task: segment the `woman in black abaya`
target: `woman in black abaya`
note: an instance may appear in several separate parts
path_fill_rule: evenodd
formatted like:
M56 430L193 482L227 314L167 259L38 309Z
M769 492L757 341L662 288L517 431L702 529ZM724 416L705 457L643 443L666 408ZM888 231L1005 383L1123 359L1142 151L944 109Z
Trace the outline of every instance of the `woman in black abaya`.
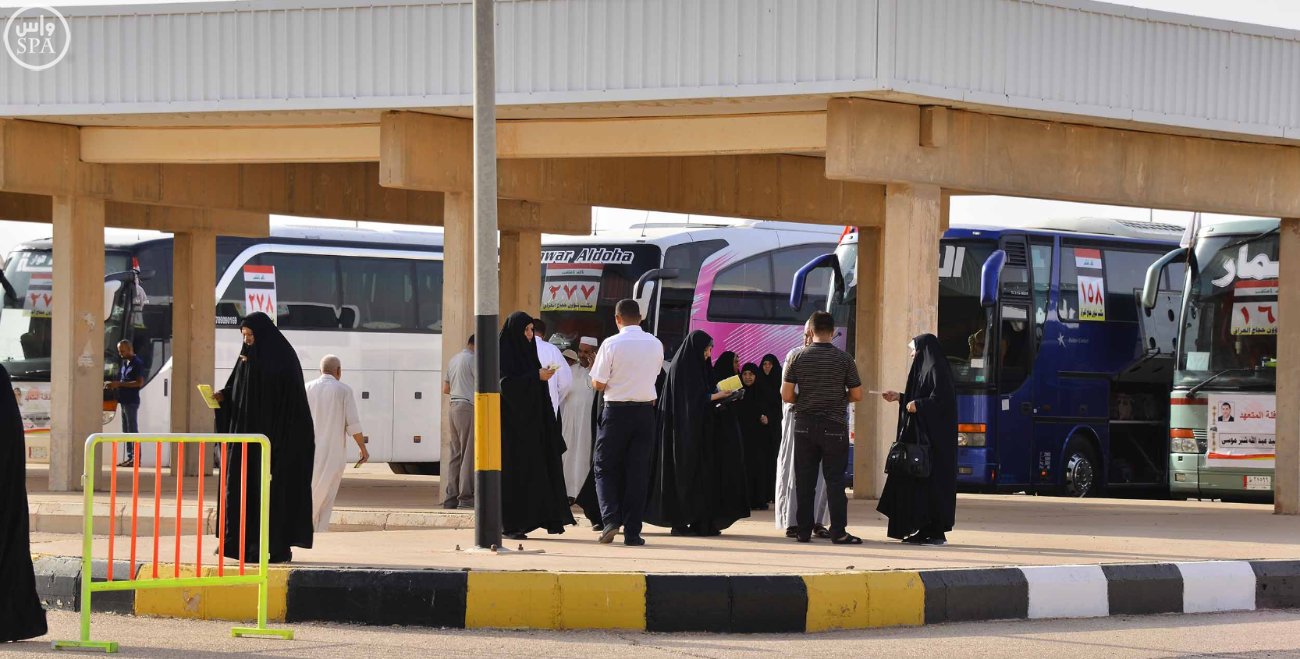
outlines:
M766 447L767 453L761 459L765 469L760 475L766 485L766 501L775 502L777 460L779 447L781 443L784 411L784 405L781 397L782 371L781 361L774 354L766 354L760 362L759 378L764 396L764 415L766 419L764 426L770 436Z
M901 442L928 442L932 468L929 478L915 478L904 473L892 473L888 475L877 509L889 519L888 536L913 544L942 545L946 543L946 532L953 528L955 521L957 461L957 419L956 398L951 370L937 338L929 333L915 338L909 346L913 359L904 394L891 391L883 393L884 400L899 403L898 427L902 433Z
M288 562L292 559L291 546L312 548L313 539L311 481L314 455L314 426L307 400L301 364L295 350L266 314L258 312L246 316L240 325L244 340L240 356L225 386L216 396L222 404L217 414L217 430L222 433L267 435L270 443L271 457L269 558L272 563ZM248 452L246 529L250 530L244 542L245 561L258 561L261 448L256 444L226 444L226 505L222 505L226 528L222 552L227 558L238 559L240 550L241 462L245 445Z
M714 474L716 481L716 493L717 501L712 532L700 535L714 535L733 524L736 520L749 517L748 488L749 482L745 468L745 447L741 433L736 407L743 399L743 393L737 392L735 396L730 396L716 402L713 407L714 425L713 448L716 458ZM721 355L714 366L712 378L715 384L739 375L740 362L735 352L727 351Z
M554 371L542 369L532 331L533 320L526 312L518 311L508 317L499 336L501 403L501 476L503 533L509 539L525 539L528 532L542 527L552 534L564 533L564 526L576 524L570 511L563 474L562 456L565 449L561 427L552 406L547 382Z
M713 411L715 405L736 396L717 390L710 359L714 342L707 333L697 330L690 333L673 358L658 401L657 440L651 478L652 488L644 521L657 526L670 527L673 535L715 536L740 517L748 516L748 507L744 505L742 471L740 504L745 513L734 517L721 505L720 458L716 437L718 420Z
M47 633L46 615L38 597L30 548L25 466L26 456L23 422L8 372L0 365L0 476L0 643L35 638Z
M767 411L765 396L766 390L760 378L760 371L757 365L750 363L743 367L741 377L745 393L742 399L733 404L744 444L745 465L748 484L747 491L750 510L767 510L768 492L771 488L765 483L767 446L770 442L770 431L764 423Z

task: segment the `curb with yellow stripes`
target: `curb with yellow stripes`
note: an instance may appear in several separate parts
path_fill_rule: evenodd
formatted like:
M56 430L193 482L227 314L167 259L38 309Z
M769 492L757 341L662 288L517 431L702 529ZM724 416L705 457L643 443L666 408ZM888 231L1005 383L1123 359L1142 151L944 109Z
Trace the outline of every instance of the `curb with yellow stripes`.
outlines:
M278 622L317 622L457 628L533 629L613 629L663 632L784 633L906 626L965 621L1300 608L1300 561L1211 561L1183 563L848 572L805 575L692 575L298 568L272 570L269 618ZM125 592L94 598L94 610L183 618L247 620L255 616L253 587L226 587ZM38 587L48 607L77 609L80 565L76 559L45 558L37 562ZM94 578L101 579L104 565L96 565Z

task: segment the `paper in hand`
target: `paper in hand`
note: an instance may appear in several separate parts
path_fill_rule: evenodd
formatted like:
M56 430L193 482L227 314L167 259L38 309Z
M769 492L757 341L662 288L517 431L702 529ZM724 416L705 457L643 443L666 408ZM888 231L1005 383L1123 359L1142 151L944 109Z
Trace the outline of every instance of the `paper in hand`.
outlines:
M743 384L738 376L733 376L717 383L719 391L730 392L735 391L742 388Z
M207 406L211 409L219 409L221 406L214 396L212 386L205 384L198 384L197 388Z

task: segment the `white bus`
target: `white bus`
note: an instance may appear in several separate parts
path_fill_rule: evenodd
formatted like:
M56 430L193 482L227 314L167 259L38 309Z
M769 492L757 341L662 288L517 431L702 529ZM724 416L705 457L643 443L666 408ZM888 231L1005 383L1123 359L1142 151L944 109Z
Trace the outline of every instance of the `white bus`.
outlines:
M802 342L802 328L811 312L825 307L825 297L811 296L801 310L791 309L787 301L795 272L815 257L833 251L843 228L767 221L738 221L725 224L647 224L585 237L547 236L543 241L543 285L541 315L557 344L575 343L581 335L604 339L616 333L613 309L618 300L631 297L640 301L647 326L663 343L669 359L690 331L699 329L708 332L715 340L714 355L733 350L745 362L758 363L769 352L780 358ZM808 291L829 291L831 274L825 268L811 275Z
M440 455L441 330L443 265L441 233L426 232L284 227L265 239L219 238L217 242L216 385L222 387L236 360L241 346L238 324L247 310L245 273L273 273L274 288L255 291L272 297L279 327L297 350L307 380L316 377L320 357L332 353L342 358L345 381L356 391L372 462L387 462L398 473L435 473ZM114 378L117 369L116 342L129 339L147 367L146 386L141 390L140 431L169 431L171 395L197 396L195 392L174 390L171 371L173 251L170 236L155 239L111 242L106 245L105 378ZM52 272L51 240L24 242L8 258L4 272L17 293L0 314L0 360L12 376L29 436L29 462L48 461L51 319L48 291ZM117 431L120 423L105 413L106 430ZM357 448L349 443L350 459L356 459ZM133 292L132 283L138 282L143 291Z

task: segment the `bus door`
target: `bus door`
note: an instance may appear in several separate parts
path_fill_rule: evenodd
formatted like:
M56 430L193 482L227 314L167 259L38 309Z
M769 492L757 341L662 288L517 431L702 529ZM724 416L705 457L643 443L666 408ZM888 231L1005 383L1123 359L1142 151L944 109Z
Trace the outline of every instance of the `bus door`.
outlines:
M117 379L121 361L117 348L118 343L123 340L134 343L134 331L138 323L143 304L137 271L108 274L104 280L104 368L106 381ZM110 390L105 389L103 400L104 424L111 421L116 411L116 398Z
M1035 408L1035 388L1031 376L1034 357L1035 330L1027 245L1023 235L1003 238L1001 247L1007 255L1001 278L995 344L997 383L997 398L992 416L996 419L997 457L1004 472L997 477L1000 484L1030 483L1033 428Z

